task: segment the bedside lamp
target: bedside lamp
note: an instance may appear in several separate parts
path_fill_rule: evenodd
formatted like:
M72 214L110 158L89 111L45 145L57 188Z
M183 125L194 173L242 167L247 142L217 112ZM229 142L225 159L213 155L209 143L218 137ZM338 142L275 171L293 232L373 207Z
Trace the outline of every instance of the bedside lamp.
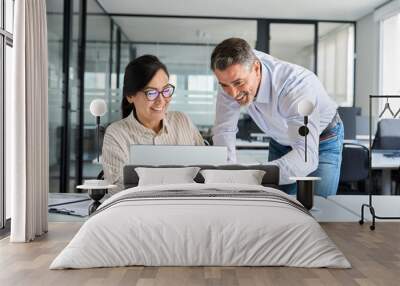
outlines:
M304 125L300 127L298 131L299 135L305 137L305 162L307 162L307 136L309 132L309 130L307 126L308 122L308 117L313 111L314 108L313 103L307 100L302 100L298 105L298 111L300 115L304 117Z
M97 162L99 162L99 158L100 140L100 117L104 115L107 111L107 106L105 100L101 99L94 99L90 104L90 111L92 115L96 117L96 126L97 146Z

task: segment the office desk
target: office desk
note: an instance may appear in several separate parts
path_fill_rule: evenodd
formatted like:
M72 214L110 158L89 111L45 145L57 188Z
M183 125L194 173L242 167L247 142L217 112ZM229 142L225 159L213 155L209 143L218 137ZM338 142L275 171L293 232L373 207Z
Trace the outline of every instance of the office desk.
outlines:
M258 141L252 140L251 141L247 140L240 139L236 139L236 148L239 149L268 149L269 147L269 142ZM356 140L346 139L342 142L344 143L348 143L359 144L369 148L369 141L367 140Z
M264 164L269 161L268 160L268 150L258 149L240 149L236 151L237 163L246 165L247 164Z
M269 146L269 142L255 141L251 141L239 139L236 139L236 149L239 150L243 149L250 150L268 150Z
M374 170L382 170L382 194L385 195L390 195L391 193L391 184L392 180L391 175L391 171L394 170L399 169L400 165L400 157L385 157L382 153L373 151L372 153L371 160L371 168Z
M343 143L345 144L346 143L358 144L363 146L369 149L369 141L367 140L356 140L348 139L344 139Z
M269 142L249 141L238 139L236 140L237 158L237 162L245 164L262 164L268 161L268 154ZM372 160L371 164L373 170L382 170L382 195L391 195L391 171L400 168L400 157L394 158L386 157L381 153L373 151L372 154ZM344 140L344 143L350 143L359 144L369 148L369 141L364 138L356 140Z
M236 139L236 149L268 149L269 147L269 142L255 141L251 141L239 139ZM348 143L359 144L369 148L369 142L365 140L352 140L346 139L342 142L344 143Z
M375 196L372 198L375 211L377 215L385 217L400 217L400 196ZM329 196L327 199L337 204L348 211L356 215L360 216L361 212L361 208L362 204L369 204L369 195L337 195L335 196ZM364 211L366 220L372 220L369 210ZM379 219L376 220L379 221Z
M269 142L251 141L244 140L240 139L236 139L236 145L237 163L242 164L265 164L268 160L268 154Z

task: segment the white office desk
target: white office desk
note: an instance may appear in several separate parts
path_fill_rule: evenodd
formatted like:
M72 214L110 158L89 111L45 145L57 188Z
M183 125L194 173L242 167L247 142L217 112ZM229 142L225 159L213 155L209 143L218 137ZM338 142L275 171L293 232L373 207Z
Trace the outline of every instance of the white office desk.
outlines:
M239 149L268 149L269 147L269 142L255 141L256 140L248 141L249 140L236 139L236 147ZM348 143L359 144L369 148L369 141L367 140L356 140L346 139L342 142L344 143Z
M241 149L236 151L237 163L240 164L246 165L261 164L266 164L268 161L268 150Z
M236 139L236 146L237 164L265 164L268 160L268 154L269 142L251 141L244 140L240 139Z
M269 142L249 141L238 139L236 140L237 154L237 162L244 164L265 164L268 160L268 154ZM382 195L391 195L391 172L392 170L400 168L400 157L394 158L385 157L382 153L372 152L372 169L377 170L382 170ZM344 143L351 143L360 144L368 148L369 148L369 140L363 137L357 140L344 140Z
M400 157L388 157L384 156L384 154L373 151L372 154L372 160L371 165L372 169L396 169L400 167Z
M390 195L391 193L391 171L395 169L399 169L400 165L400 157L386 157L381 153L373 151L372 153L371 164L371 168L374 170L382 170L382 194L385 195Z
M249 141L240 139L236 139L236 148L239 149L262 149L267 150L269 146L269 142L255 141Z
M367 140L356 140L348 139L344 139L343 143L345 144L346 143L358 144L363 146L369 149L369 141Z

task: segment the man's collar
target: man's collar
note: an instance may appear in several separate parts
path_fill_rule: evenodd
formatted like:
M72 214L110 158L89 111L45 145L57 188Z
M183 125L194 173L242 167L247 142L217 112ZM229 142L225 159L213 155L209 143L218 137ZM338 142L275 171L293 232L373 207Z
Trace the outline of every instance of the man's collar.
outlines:
M270 99L270 90L271 88L269 72L266 66L264 66L263 62L258 58L261 68L261 76L260 85L258 90L257 95L254 101L258 103L269 103Z

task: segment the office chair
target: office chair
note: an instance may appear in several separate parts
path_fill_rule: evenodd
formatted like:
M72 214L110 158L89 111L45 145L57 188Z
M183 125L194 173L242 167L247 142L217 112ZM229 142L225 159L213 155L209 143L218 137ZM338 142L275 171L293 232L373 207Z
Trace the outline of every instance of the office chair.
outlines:
M356 139L357 128L356 123L356 117L361 115L361 108L359 107L339 107L338 110L339 115L342 120L344 127L344 139L352 139L350 140Z
M359 144L349 143L344 143L343 146L342 159L340 176L339 183L339 193L344 194L352 194L360 192L366 192L369 184L365 184L369 174L369 150L364 146ZM359 190L362 188L353 189L352 186L355 183L361 183L365 186L363 191Z
M243 118L239 119L238 124L238 132L236 136L237 138L245 140L250 140L250 134L253 133L264 133L256 124L253 120L248 114L243 114Z

